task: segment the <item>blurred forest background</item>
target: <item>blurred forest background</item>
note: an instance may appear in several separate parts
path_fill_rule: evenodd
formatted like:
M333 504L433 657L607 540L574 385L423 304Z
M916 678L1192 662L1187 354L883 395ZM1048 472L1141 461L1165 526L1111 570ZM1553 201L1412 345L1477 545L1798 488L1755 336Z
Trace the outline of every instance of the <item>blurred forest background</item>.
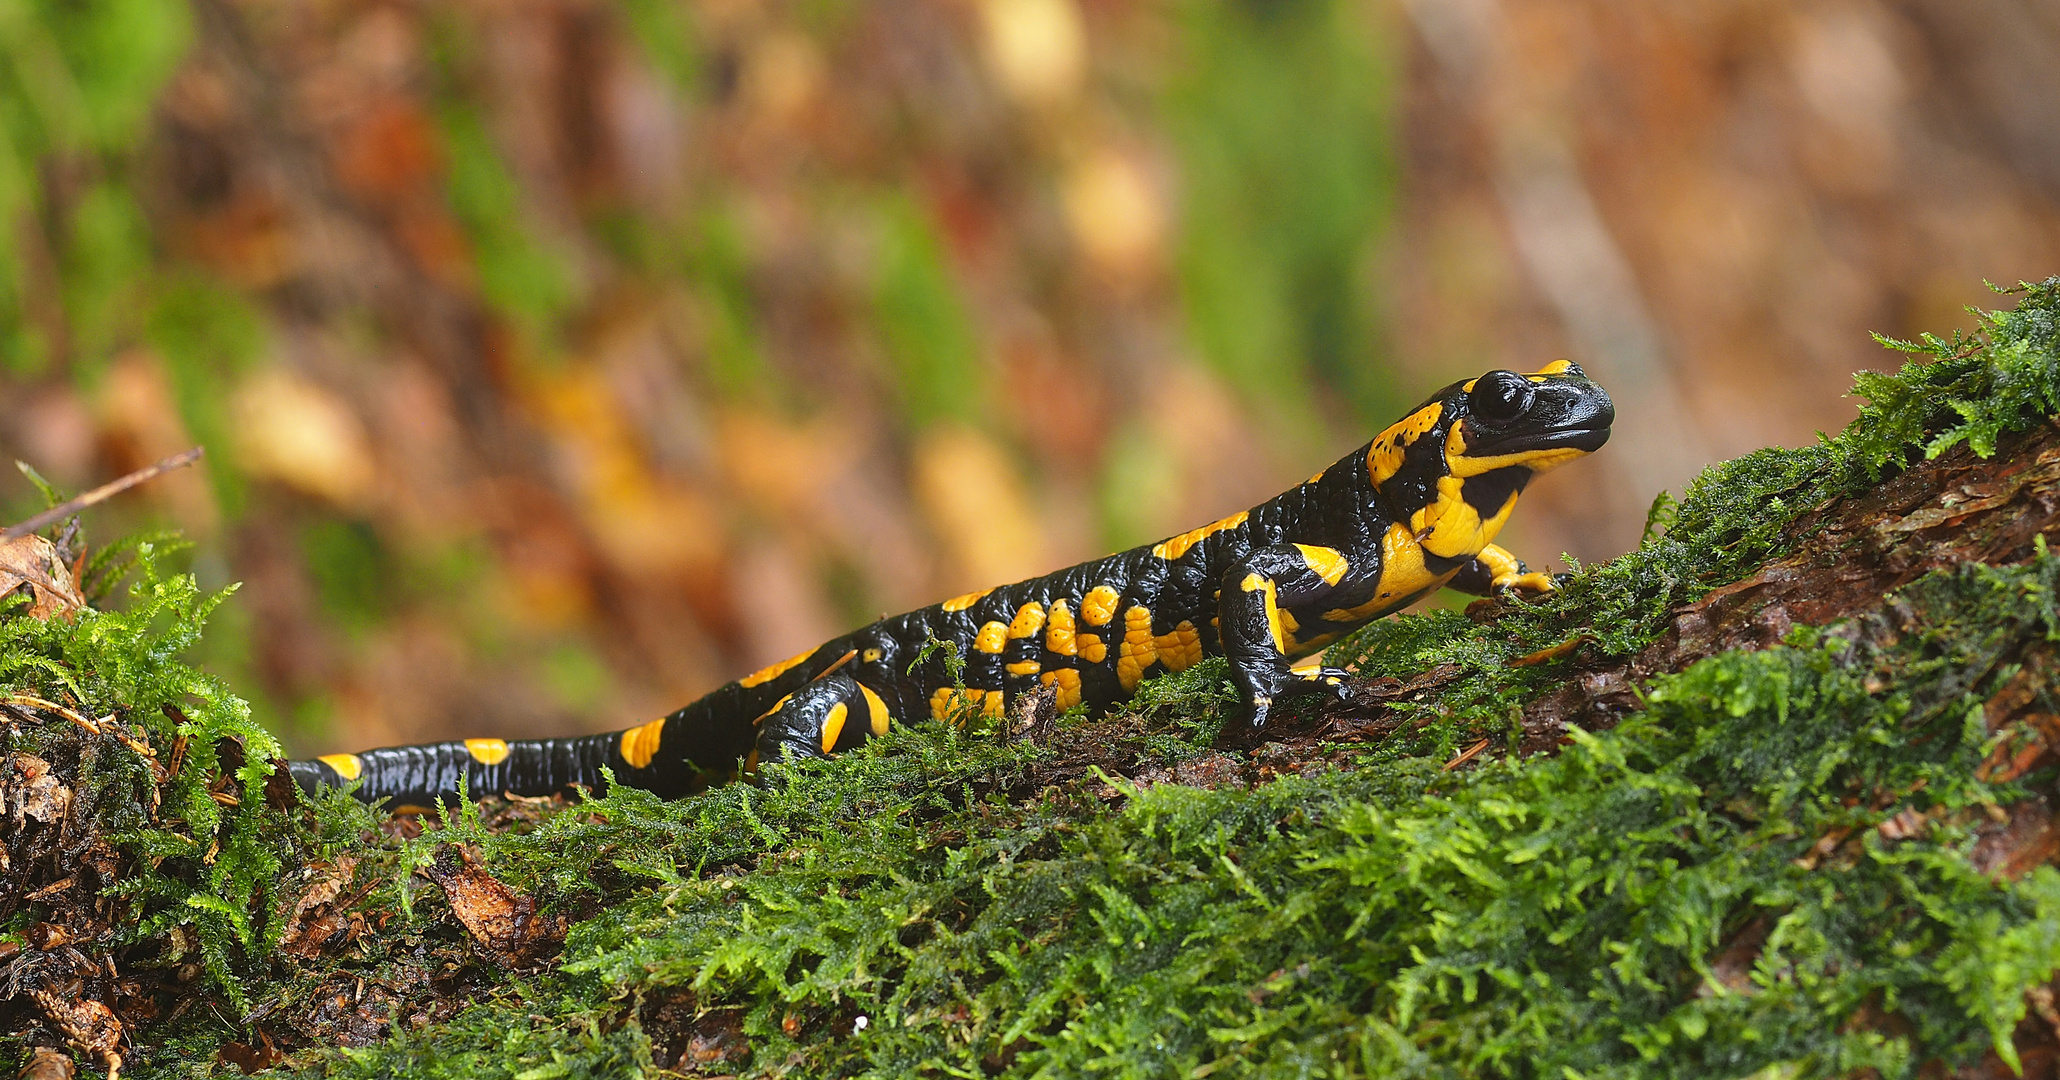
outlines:
M92 538L159 523L184 529L204 583L244 585L219 618L207 658L299 752L475 734L522 735L624 727L861 621L1182 530L1269 496L1344 452L1448 379L1575 356L1618 397L1621 422L1606 453L1538 485L1506 541L1535 561L1608 558L1636 543L1649 501L1710 461L1844 424L1849 373L1895 362L1866 337L1972 325L1962 306L1999 304L1979 286L2060 271L2060 4L2052 0L1725 0L1648 4L1559 0L0 0L0 451L77 490L200 442L208 461L91 514ZM0 520L40 507L32 487L0 477Z

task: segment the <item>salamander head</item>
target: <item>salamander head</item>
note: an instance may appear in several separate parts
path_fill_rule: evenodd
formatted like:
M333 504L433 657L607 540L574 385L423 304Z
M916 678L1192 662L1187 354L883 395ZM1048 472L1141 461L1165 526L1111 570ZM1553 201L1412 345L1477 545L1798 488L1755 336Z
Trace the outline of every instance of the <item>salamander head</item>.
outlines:
M1599 449L1608 439L1615 412L1607 393L1570 360L1559 360L1530 375L1500 370L1444 387L1376 437L1366 450L1369 471L1376 487L1385 488L1392 478L1407 487L1425 487L1442 475L1471 476L1514 465L1539 473Z
M1466 477L1516 465L1536 474L1557 467L1599 449L1608 440L1615 412L1609 396L1571 361L1561 360L1529 375L1499 369L1447 389L1439 399L1444 419L1450 423L1443 453L1451 475Z
M1530 375L1498 370L1443 388L1374 439L1365 451L1369 477L1393 521L1410 522L1419 533L1441 514L1425 512L1436 504L1472 499L1491 522L1533 474L1554 468L1600 448L1607 441L1615 412L1607 394L1572 362L1561 359Z

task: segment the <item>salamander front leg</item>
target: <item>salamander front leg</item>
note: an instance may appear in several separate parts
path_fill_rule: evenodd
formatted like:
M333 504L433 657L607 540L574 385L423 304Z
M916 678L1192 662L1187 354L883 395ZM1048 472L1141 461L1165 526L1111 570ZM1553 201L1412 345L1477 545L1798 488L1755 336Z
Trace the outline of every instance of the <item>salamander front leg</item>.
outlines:
M1346 671L1324 667L1296 673L1290 669L1289 654L1297 649L1297 624L1287 608L1316 601L1335 589L1346 568L1343 557L1332 549L1290 544L1256 549L1225 572L1219 596L1220 638L1239 692L1243 719L1251 727L1263 727L1273 706L1284 699L1315 691L1340 699L1346 696Z
M819 758L860 745L871 737L885 734L891 725L888 710L880 695L842 672L816 679L781 700L757 721L756 758L758 762Z
M1490 544L1446 583L1448 587L1474 595L1487 596L1503 589L1539 596L1555 588L1551 575L1530 570L1524 562L1502 547Z

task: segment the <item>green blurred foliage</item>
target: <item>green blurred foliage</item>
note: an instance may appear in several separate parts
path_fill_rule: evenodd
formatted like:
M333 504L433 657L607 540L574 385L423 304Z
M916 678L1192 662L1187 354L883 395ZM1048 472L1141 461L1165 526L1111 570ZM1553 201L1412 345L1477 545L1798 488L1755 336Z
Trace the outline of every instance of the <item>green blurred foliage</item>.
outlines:
M450 159L446 192L451 207L465 229L482 294L497 313L521 330L532 344L544 346L548 358L553 333L578 300L567 256L553 251L532 234L521 204L522 194L475 109L460 100L447 100L438 114Z
M687 253L680 272L700 284L703 303L698 307L705 330L706 366L714 390L732 400L756 402L779 397L782 386L779 376L766 359L756 331L746 251L733 207L721 206L704 213L696 223L699 229L682 247Z
M156 93L183 53L190 35L188 8L165 0L107 0L79 3L10 0L0 4L0 241L0 364L18 373L39 371L55 358L97 363L133 329L151 263L147 232L130 188L137 144Z
M880 253L874 296L874 311L889 360L889 376L909 422L920 428L950 418L965 422L978 420L986 397L979 343L956 292L939 236L921 208L902 195L885 199L879 210Z
M393 610L397 587L390 558L373 529L364 521L326 520L311 523L301 535L301 549L313 573L322 607L340 627L361 630Z
M231 427L226 390L234 377L259 363L268 344L262 316L241 293L206 275L190 272L159 273L155 285L159 294L144 331L148 340L164 356L179 410L187 428L198 441L215 452L207 464L216 497L224 513L232 517L240 513L245 495L243 476L233 467Z
M255 361L264 347L261 319L245 297L225 282L160 266L150 224L139 203L151 108L192 38L188 6L168 0L97 0L87 3L0 3L0 241L0 367L22 377L56 366L90 386L116 351L145 340L157 346L167 358L183 420L196 436L219 452L226 444L225 377ZM219 455L207 465L225 509L233 515L240 503L242 484L229 462Z
M1178 6L1182 61L1167 95L1167 124L1181 153L1183 209L1179 268L1190 328L1205 356L1241 390L1300 419L1316 412L1319 398L1341 393L1354 421L1384 425L1413 398L1387 379L1375 283L1376 262L1395 204L1395 59L1372 10L1352 3L1254 1L1238 3L1191 2Z

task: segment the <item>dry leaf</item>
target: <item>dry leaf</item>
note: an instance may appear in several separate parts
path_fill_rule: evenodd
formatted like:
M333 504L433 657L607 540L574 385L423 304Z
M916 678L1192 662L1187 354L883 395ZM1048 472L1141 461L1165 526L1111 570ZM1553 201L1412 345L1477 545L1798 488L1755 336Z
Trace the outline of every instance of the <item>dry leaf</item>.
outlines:
M971 587L1023 578L1039 571L1047 562L1041 518L1013 462L994 439L974 429L953 425L940 425L925 433L915 449L913 479L917 498L939 540L951 556L957 572L952 581Z
M276 367L253 376L237 392L233 401L240 466L251 475L274 479L340 506L355 507L368 500L377 482L377 466L368 434L349 402L326 387Z
M31 601L26 613L33 618L46 619L55 614L65 613L85 607L85 602L51 542L41 536L32 535L9 540L0 540L0 597L10 596L22 589L29 590Z
M36 1048L30 1061L19 1074L19 1080L73 1080L75 1070L73 1062L67 1055L51 1048Z
M0 774L0 804L18 826L27 818L44 823L54 823L64 818L70 807L73 791L51 772L49 764L41 758L25 754L15 754L8 761L9 768Z
M523 966L554 950L564 939L566 925L563 918L537 917L534 898L516 892L488 875L465 850L449 844L439 847L432 865L423 872L444 890L454 914L479 943L510 966Z
M252 1044L231 1041L222 1045L217 1054L217 1059L237 1066L246 1076L262 1072L283 1061L286 1056L275 1044L267 1032L259 1029L257 1040Z
M72 1047L99 1057L107 1067L112 1080L121 1068L122 1058L118 1051L123 1035L123 1025L110 1008L100 1001L37 989L26 992Z
M345 945L355 934L356 927L351 916L338 910L334 903L351 880L358 860L346 855L338 858L334 865L318 864L312 867L320 874L295 906L287 921L288 929L281 940L280 951L307 957L318 956L334 942Z

